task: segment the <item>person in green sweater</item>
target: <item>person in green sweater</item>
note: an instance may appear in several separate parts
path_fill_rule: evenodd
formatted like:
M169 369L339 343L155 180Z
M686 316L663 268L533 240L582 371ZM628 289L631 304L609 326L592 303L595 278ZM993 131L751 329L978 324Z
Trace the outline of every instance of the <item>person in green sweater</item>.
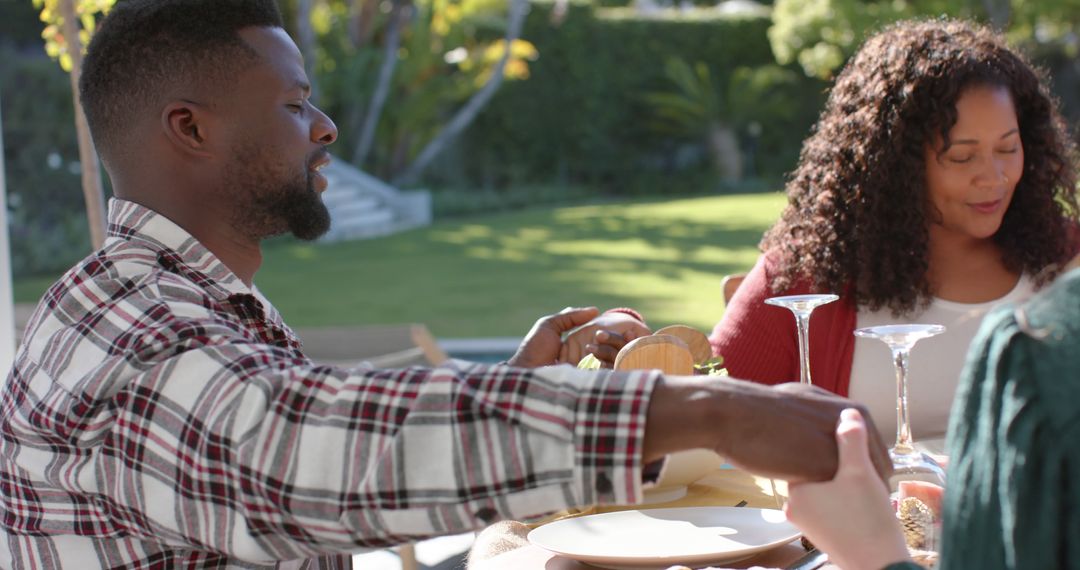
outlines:
M1030 300L1018 306L1003 306L986 316L972 346L951 415L948 440L950 458L944 504L944 517L939 569L978 568L982 570L1080 568L1080 374L1080 270L1073 269ZM791 485L787 516L842 569L898 569L919 568L911 561L883 484L874 471L865 452L867 429L858 412L845 409L836 433L840 451L838 474L828 483Z

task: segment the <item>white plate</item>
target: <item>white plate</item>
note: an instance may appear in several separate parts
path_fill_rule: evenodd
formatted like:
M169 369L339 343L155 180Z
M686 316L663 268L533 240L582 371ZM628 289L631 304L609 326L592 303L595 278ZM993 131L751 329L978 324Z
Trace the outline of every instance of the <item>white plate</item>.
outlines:
M531 543L564 556L600 567L617 569L662 568L676 564L691 565L706 565L736 561L785 544L800 536L800 532L788 522L780 510L726 507L691 507L621 511L560 520L540 527L530 532L528 538Z

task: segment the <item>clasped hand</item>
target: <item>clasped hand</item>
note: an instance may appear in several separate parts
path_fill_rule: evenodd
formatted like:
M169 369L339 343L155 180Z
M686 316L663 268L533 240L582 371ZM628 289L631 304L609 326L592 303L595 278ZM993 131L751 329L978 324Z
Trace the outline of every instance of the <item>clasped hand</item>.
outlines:
M600 313L595 307L579 308L568 307L558 313L541 318L533 326L516 352L507 363L519 367L534 367L565 363L575 365L587 354L594 353L606 368L611 368L618 352L627 342L652 333L645 325L633 317L624 313Z

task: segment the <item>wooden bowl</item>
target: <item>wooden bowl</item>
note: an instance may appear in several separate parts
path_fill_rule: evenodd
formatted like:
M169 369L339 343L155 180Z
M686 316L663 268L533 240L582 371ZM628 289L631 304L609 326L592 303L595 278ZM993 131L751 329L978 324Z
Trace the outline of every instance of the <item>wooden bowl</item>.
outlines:
M677 337L669 335L654 335L637 338L628 343L619 351L614 363L614 370L658 369L666 374L679 375L693 375L693 357L686 343Z
M713 357L713 352L707 336L700 331L692 327L685 325L671 325L655 331L654 335L670 335L678 338L685 342L689 349L694 363L699 364L708 360Z

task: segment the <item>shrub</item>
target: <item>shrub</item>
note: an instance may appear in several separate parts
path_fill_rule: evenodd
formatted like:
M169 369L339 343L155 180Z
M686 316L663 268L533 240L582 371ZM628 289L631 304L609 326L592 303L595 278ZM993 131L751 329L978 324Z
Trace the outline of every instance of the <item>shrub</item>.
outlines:
M561 25L552 25L552 3L536 2L529 16L522 36L536 44L540 54L527 81L505 85L464 139L467 178L505 184L539 181L599 185L617 193L692 191L671 175L708 168L708 161L701 149L687 148L685 141L659 135L649 124L652 111L644 95L671 87L664 64L673 59L705 63L713 77L727 77L739 68L774 64L766 33L771 21L763 16L726 16L711 10L672 11L660 16L639 17L627 8L597 8L588 2L572 2ZM793 112L744 120L744 126L757 121L763 134L755 141L757 163L750 169L764 175L777 175L791 166L821 98L805 96L805 92L820 93L820 85L798 76L798 88L775 92Z

